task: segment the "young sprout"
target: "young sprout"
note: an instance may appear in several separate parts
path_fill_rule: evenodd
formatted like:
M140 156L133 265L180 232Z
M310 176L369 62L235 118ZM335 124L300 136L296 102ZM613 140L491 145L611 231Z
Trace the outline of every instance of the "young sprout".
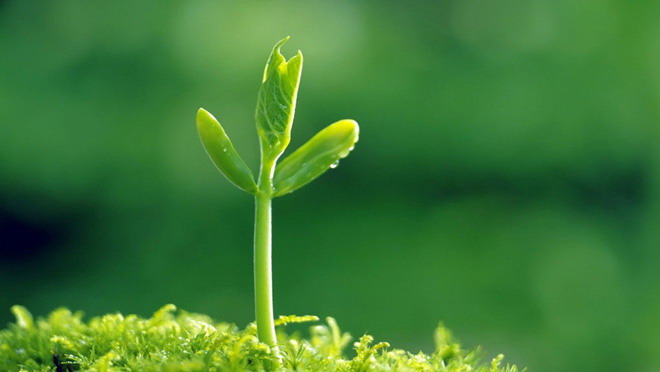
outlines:
M289 38L287 37L276 44L266 65L257 101L256 124L261 150L261 163L257 184L254 179L253 174L234 148L228 136L216 118L201 107L198 111L196 121L200 138L207 153L220 172L232 183L255 197L254 272L256 320L259 340L272 347L277 348L273 309L271 243L271 202L273 198L290 193L312 181L330 168L336 167L340 159L347 156L358 140L359 128L354 120L341 120L320 131L311 139L277 165L277 161L289 144L302 68L302 55L300 51L287 61L280 52L280 48Z

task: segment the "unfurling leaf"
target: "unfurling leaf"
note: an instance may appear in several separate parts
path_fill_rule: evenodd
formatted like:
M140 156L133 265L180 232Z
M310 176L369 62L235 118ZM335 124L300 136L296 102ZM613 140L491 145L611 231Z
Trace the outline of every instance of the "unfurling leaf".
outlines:
M258 96L256 112L256 124L262 147L262 155L266 161L275 161L289 144L291 129L295 111L296 100L302 68L302 55L300 51L287 62L280 52L280 48L289 38L287 37L276 44L268 61L265 68L261 87Z
M286 158L276 167L274 179L275 196L280 196L291 192L303 186L316 178L330 168L335 168L340 159L346 157L353 148L358 139L359 127L354 120L341 120L323 129L306 143Z
M254 194L257 188L251 171L235 150L229 138L216 118L207 111L200 107L197 114L196 122L199 135L201 140L208 155L216 166L226 178L238 187L249 193Z

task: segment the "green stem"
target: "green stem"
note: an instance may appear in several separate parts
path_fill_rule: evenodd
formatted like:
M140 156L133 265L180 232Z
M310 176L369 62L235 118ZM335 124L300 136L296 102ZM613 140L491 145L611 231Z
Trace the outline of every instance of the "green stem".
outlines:
M272 282L272 255L271 228L272 224L271 204L273 163L262 163L259 181L259 189L255 196L255 226L254 259L255 301L258 339L272 347L277 346L274 322Z
M259 340L271 346L276 346L276 339L274 325L273 300L272 289L272 266L271 243L271 198L259 193L255 196L256 206L255 229L254 263L256 316L258 334Z

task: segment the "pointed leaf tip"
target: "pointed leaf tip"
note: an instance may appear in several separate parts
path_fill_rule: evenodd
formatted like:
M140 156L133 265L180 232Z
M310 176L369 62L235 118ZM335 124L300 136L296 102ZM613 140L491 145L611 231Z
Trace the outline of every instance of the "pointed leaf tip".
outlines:
M222 127L215 117L210 113L201 107L197 112L196 119L196 123L200 139L209 157L221 173L231 182L238 187L247 192L253 194L257 191L257 187L251 171L236 151L231 141Z
M284 38L277 42L274 48L279 50L281 46L289 40L290 40L291 36L290 35L285 37Z

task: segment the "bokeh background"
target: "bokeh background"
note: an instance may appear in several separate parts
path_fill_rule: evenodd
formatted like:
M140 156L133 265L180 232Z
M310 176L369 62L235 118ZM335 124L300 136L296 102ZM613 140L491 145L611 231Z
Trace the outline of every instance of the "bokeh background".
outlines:
M291 148L296 148L324 126L342 118L355 118L361 125L361 139L355 151L337 169L274 204L275 313L333 316L355 337L367 332L398 347L432 352L432 331L441 320L468 346L483 345L490 357L500 352L531 371L657 371L660 366L660 131L660 2L599 0L501 0L320 2L316 1L4 1L0 2L0 323L11 322L9 307L18 302L40 316L60 305L83 310L90 316L116 311L148 315L166 302L243 326L253 319L251 241L254 202L220 176L205 155L193 125L197 107L205 107L220 119L246 161L256 170L259 153L253 117L262 68L274 43L288 34L293 37L283 49L287 57L302 49L305 61Z

